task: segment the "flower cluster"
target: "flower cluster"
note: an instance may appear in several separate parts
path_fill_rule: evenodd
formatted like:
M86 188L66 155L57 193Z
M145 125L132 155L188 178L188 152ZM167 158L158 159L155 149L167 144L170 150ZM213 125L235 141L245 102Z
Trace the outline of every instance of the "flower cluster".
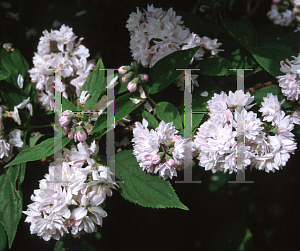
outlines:
M97 232L97 225L102 225L102 218L108 216L102 207L107 195L112 196L112 188L116 188L116 184L111 177L112 173L108 167L99 164L91 157L96 156L98 149L94 141L90 147L86 144L80 143L71 149L64 149L64 157L51 163L49 167L49 173L39 183L39 189L35 190L31 198L32 202L28 207L27 211L22 212L27 215L25 222L31 223L30 230L32 234L36 234L47 241L52 238L58 240L66 233L70 233L75 237L80 237L81 234Z
M193 47L200 46L200 48L195 55L195 60L201 60L204 54L204 48L210 50L212 55L216 55L220 50L218 49L221 43L217 43L217 39L212 40L207 37L200 38L197 34L191 33L189 29L184 26L180 16L176 16L176 12L171 8L166 12L159 8L154 8L153 5L148 6L147 11L141 12L137 7L137 12L133 12L127 21L126 27L129 31L131 35L130 46L133 58L145 67L153 67L157 61L169 54L177 50L193 48Z
M54 92L55 70L61 70L62 80L62 91L65 98L76 93L77 97L79 96L81 88L87 78L89 73L95 66L93 61L87 61L89 54L89 50L84 46L80 44L83 38L80 38L78 42L75 41L77 37L69 26L62 25L59 31L58 30L44 31L42 36L38 45L38 50L33 59L34 68L30 69L29 71L32 82L37 84L36 85L38 100L46 110L54 110Z
M286 96L288 100L296 101L299 99L300 91L300 83L299 79L300 75L299 73L300 67L300 55L299 53L298 57L293 56L294 60L289 61L287 58L285 64L282 60L281 62L281 66L280 70L286 74L277 77L279 85L282 89L282 93Z
M199 154L197 158L200 166L205 167L206 170L219 171L232 173L238 170L244 170L248 165L267 172L278 170L285 165L290 156L290 153L294 153L296 145L292 131L294 127L290 116L286 116L284 111L281 110L281 105L284 101L279 103L277 96L269 93L261 104L262 106L259 110L262 114L262 120L254 111L247 111L255 104L251 104L255 98L248 93L244 94L244 91L237 91L233 94L230 90L229 95L225 93L217 94L208 102L208 109L211 113L209 119L200 126L194 140L195 146Z
M102 113L106 109L108 105L114 101L107 102L108 100L106 95L103 95L99 102L94 105L93 111L87 110L87 109L83 112L79 112L75 114L69 110L62 112L62 116L60 117L59 122L64 129L63 134L68 136L69 139L74 139L75 142L79 141L82 142L86 140L88 135L92 130L93 124ZM86 91L82 91L79 102L83 107L86 102L90 94Z
M277 0L273 0L272 7L271 5L271 9L267 14L268 18L275 24L283 26L291 26L295 24L299 24L300 22L300 1L298 0L289 1Z
M138 122L135 123L136 126L133 130L134 137L132 140L134 149L133 153L136 157L140 167L150 173L159 173L159 176L165 179L177 176L177 170L181 170L185 167L187 168L190 164L194 163L192 159L193 158L194 146L192 140L183 138L181 135L176 135L178 132L172 124L172 122L167 124L163 121L161 121L158 127L154 130L152 128L149 132L148 123L144 118L142 124Z

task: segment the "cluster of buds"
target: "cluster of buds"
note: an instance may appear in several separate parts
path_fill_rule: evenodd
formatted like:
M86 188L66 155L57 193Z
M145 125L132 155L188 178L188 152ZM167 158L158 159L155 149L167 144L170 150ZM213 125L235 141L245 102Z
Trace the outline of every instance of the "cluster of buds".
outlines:
M85 110L83 114L83 112L75 114L71 111L67 110L62 113L61 119L60 117L59 121L62 127L64 127L63 134L68 136L69 139L74 139L75 142L79 141L80 142L84 142L87 138L87 134L89 134L92 130L93 126L92 126L90 117L92 116L92 112L89 110Z
M148 75L146 74L138 74L138 69L140 65L138 64L134 61L135 62L132 62L130 66L121 66L118 70L119 74L123 75L122 78L122 82L125 83L129 83L127 84L127 88L130 92L134 92L137 90L137 86L139 83L143 83L147 81L148 81Z

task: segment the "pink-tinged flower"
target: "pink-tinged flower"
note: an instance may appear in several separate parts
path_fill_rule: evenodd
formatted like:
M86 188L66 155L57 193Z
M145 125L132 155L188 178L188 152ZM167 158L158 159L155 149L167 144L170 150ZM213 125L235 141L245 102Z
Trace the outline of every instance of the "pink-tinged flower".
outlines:
M66 135L68 134L68 131L67 130L63 130L63 134Z
M132 83L134 82L130 81L127 86L127 89L131 92L132 92L136 91L137 87L137 83Z
M142 78L144 81L148 81L149 77L147 74L144 74L142 77Z
M123 74L122 75L126 73L127 71L124 66L122 66L118 68L118 69L119 74ZM123 82L124 82L124 81L123 80Z
M92 131L93 127L94 126L91 126L85 130L89 133Z
M291 119L294 124L296 124L300 125L300 110L296 110L291 116Z
M69 139L73 139L74 138L74 134L72 133L68 133L68 137Z
M75 142L78 140L78 141L82 142L86 140L87 138L87 136L84 130L80 131L81 130L77 131L74 138Z
M263 120L270 122L275 120L281 110L281 106L284 102L286 100L284 100L280 103L279 103L277 95L275 97L272 93L268 93L267 95L268 96L263 98L265 102L261 102L262 107L258 110L263 113L262 115L264 116Z
M173 159L171 158L166 162L169 167L171 167L175 165L175 163Z
M123 76L122 78L122 82L125 83L126 83L130 80L129 79L127 76Z
M72 120L68 119L68 116L61 116L60 120L59 118L59 124L60 122L61 126L65 127L68 126L71 121Z

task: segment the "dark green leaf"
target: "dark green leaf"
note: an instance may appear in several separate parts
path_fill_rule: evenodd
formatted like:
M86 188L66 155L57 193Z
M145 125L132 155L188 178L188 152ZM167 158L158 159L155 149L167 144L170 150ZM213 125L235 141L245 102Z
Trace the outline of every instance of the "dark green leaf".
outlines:
M231 68L233 68L232 63L231 65L230 61L225 58L219 56L217 57L206 58L205 60L201 60L197 65L196 67L197 69L199 68L200 69L199 74L205 75L220 76L224 75L235 74L231 71L228 70Z
M184 71L182 70L175 70L180 68L180 69L188 67L189 64L194 55L199 48L199 46L191 49L176 51L168 55L160 60L151 68L149 72L149 76L150 82L148 86L149 90L148 90L150 94L154 94L162 90L174 82L179 75Z
M0 226L0 251L3 251L6 247L7 243L7 239L6 234L2 225L1 223Z
M149 129L153 129L157 128L159 124L158 122L152 114L145 110L143 110L142 115L142 117L148 121L148 127Z
M14 165L25 162L38 160L52 155L54 154L54 145L55 137L48 139L33 147L24 150L17 155L16 158L6 165L5 168ZM62 137L62 147L63 147L68 144L71 140L66 137Z
M293 103L287 100L285 96L282 94L281 89L280 87L276 85L272 85L261 89L254 93L253 96L255 97L255 101L257 104L257 105L261 106L261 102L265 101L263 99L265 96L266 98L268 93L273 93L273 95L277 95L278 97L279 102L281 102L284 98L285 100L285 101L282 105L282 107L287 108L294 106L293 105Z
M159 119L164 121L166 123L173 122L173 127L174 125L176 129L182 129L182 123L181 118L179 112L174 105L168 102L160 102L157 104L156 111L156 115Z
M275 44L267 44L269 45L265 45L262 47L247 47L247 48L259 64L268 72L275 77L283 74L280 70L280 62L285 60L287 58L291 58L291 56L296 54L289 48L287 48L283 45Z
M100 96L106 92L106 82L104 82L104 77L105 71L102 69L105 69L101 58L100 60L99 58L96 68L90 73L88 78L85 83L82 87L80 93L83 91L88 91L91 96L90 97L86 103L84 109L87 109L92 110L94 106L97 102Z
M67 99L65 97L61 96L62 106L62 111L70 110L73 111L78 111L77 107L73 104Z
M1 171L0 180L0 222L3 226L8 236L9 248L11 248L16 232L19 221L21 217L22 207L22 195L21 186L23 182L25 174L26 163L23 163L12 166L7 169Z
M188 210L186 206L181 203L174 190L169 182L163 180L157 176L145 172L147 171L142 171L141 167L139 166L135 157L132 150L124 150L116 154L115 162L116 166L116 177L124 183L119 183L121 191L120 192L123 197L133 203L136 203L140 205L145 207L160 208L178 208Z

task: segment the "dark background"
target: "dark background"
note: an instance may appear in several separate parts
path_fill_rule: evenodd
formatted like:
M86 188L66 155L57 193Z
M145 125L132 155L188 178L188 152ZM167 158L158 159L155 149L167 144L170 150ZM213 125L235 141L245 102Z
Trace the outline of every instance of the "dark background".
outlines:
M71 246L70 250L211 250L238 250L248 227L252 233L252 240L248 241L245 248L239 250L300 250L300 222L299 181L300 175L299 166L298 149L283 169L274 173L267 173L255 170L246 172L246 180L252 180L255 184L228 184L227 181L235 179L234 175L217 174L218 181L213 181L211 173L198 169L194 171L194 180L201 180L203 184L177 184L172 180L172 184L181 201L188 207L190 211L185 211L177 209L154 209L144 208L124 200L116 190L111 198L107 197L105 209L109 215L103 221L103 227L98 227L98 234L87 234L79 239L70 239ZM147 3L140 0L123 1L119 0L113 1L106 0L102 1L41 1L37 0L25 1L10 1L12 7L8 9L0 8L1 37L7 42L12 42L14 48L18 48L32 67L32 58L37 49L37 45L43 30L51 30L54 19L63 24L70 26L78 37L84 37L82 44L89 48L91 57L95 59L102 58L106 68L116 68L131 62L129 46L129 33L125 26L130 13L136 11L137 6L142 9L147 7ZM47 242L34 235L30 235L29 223L24 223L25 215L22 216L15 239L11 250L53 250L56 241L52 240ZM37 161L28 163L23 187L24 211L31 202L30 196L38 186L38 182L48 170L48 165ZM189 12L195 7L198 1L176 1L148 1L157 8L161 7L166 10L171 7L175 10ZM256 26L272 24L265 16L271 5L271 1L261 1L258 10L248 18ZM247 1L236 1L228 15L234 20L245 18ZM19 21L7 18L6 12L19 13ZM36 30L37 36L26 37L26 32L32 28ZM82 10L86 10L87 14L75 18L75 13ZM176 180L184 180L181 172ZM245 80L251 86L257 83L249 83ZM176 100L172 103L177 104Z

